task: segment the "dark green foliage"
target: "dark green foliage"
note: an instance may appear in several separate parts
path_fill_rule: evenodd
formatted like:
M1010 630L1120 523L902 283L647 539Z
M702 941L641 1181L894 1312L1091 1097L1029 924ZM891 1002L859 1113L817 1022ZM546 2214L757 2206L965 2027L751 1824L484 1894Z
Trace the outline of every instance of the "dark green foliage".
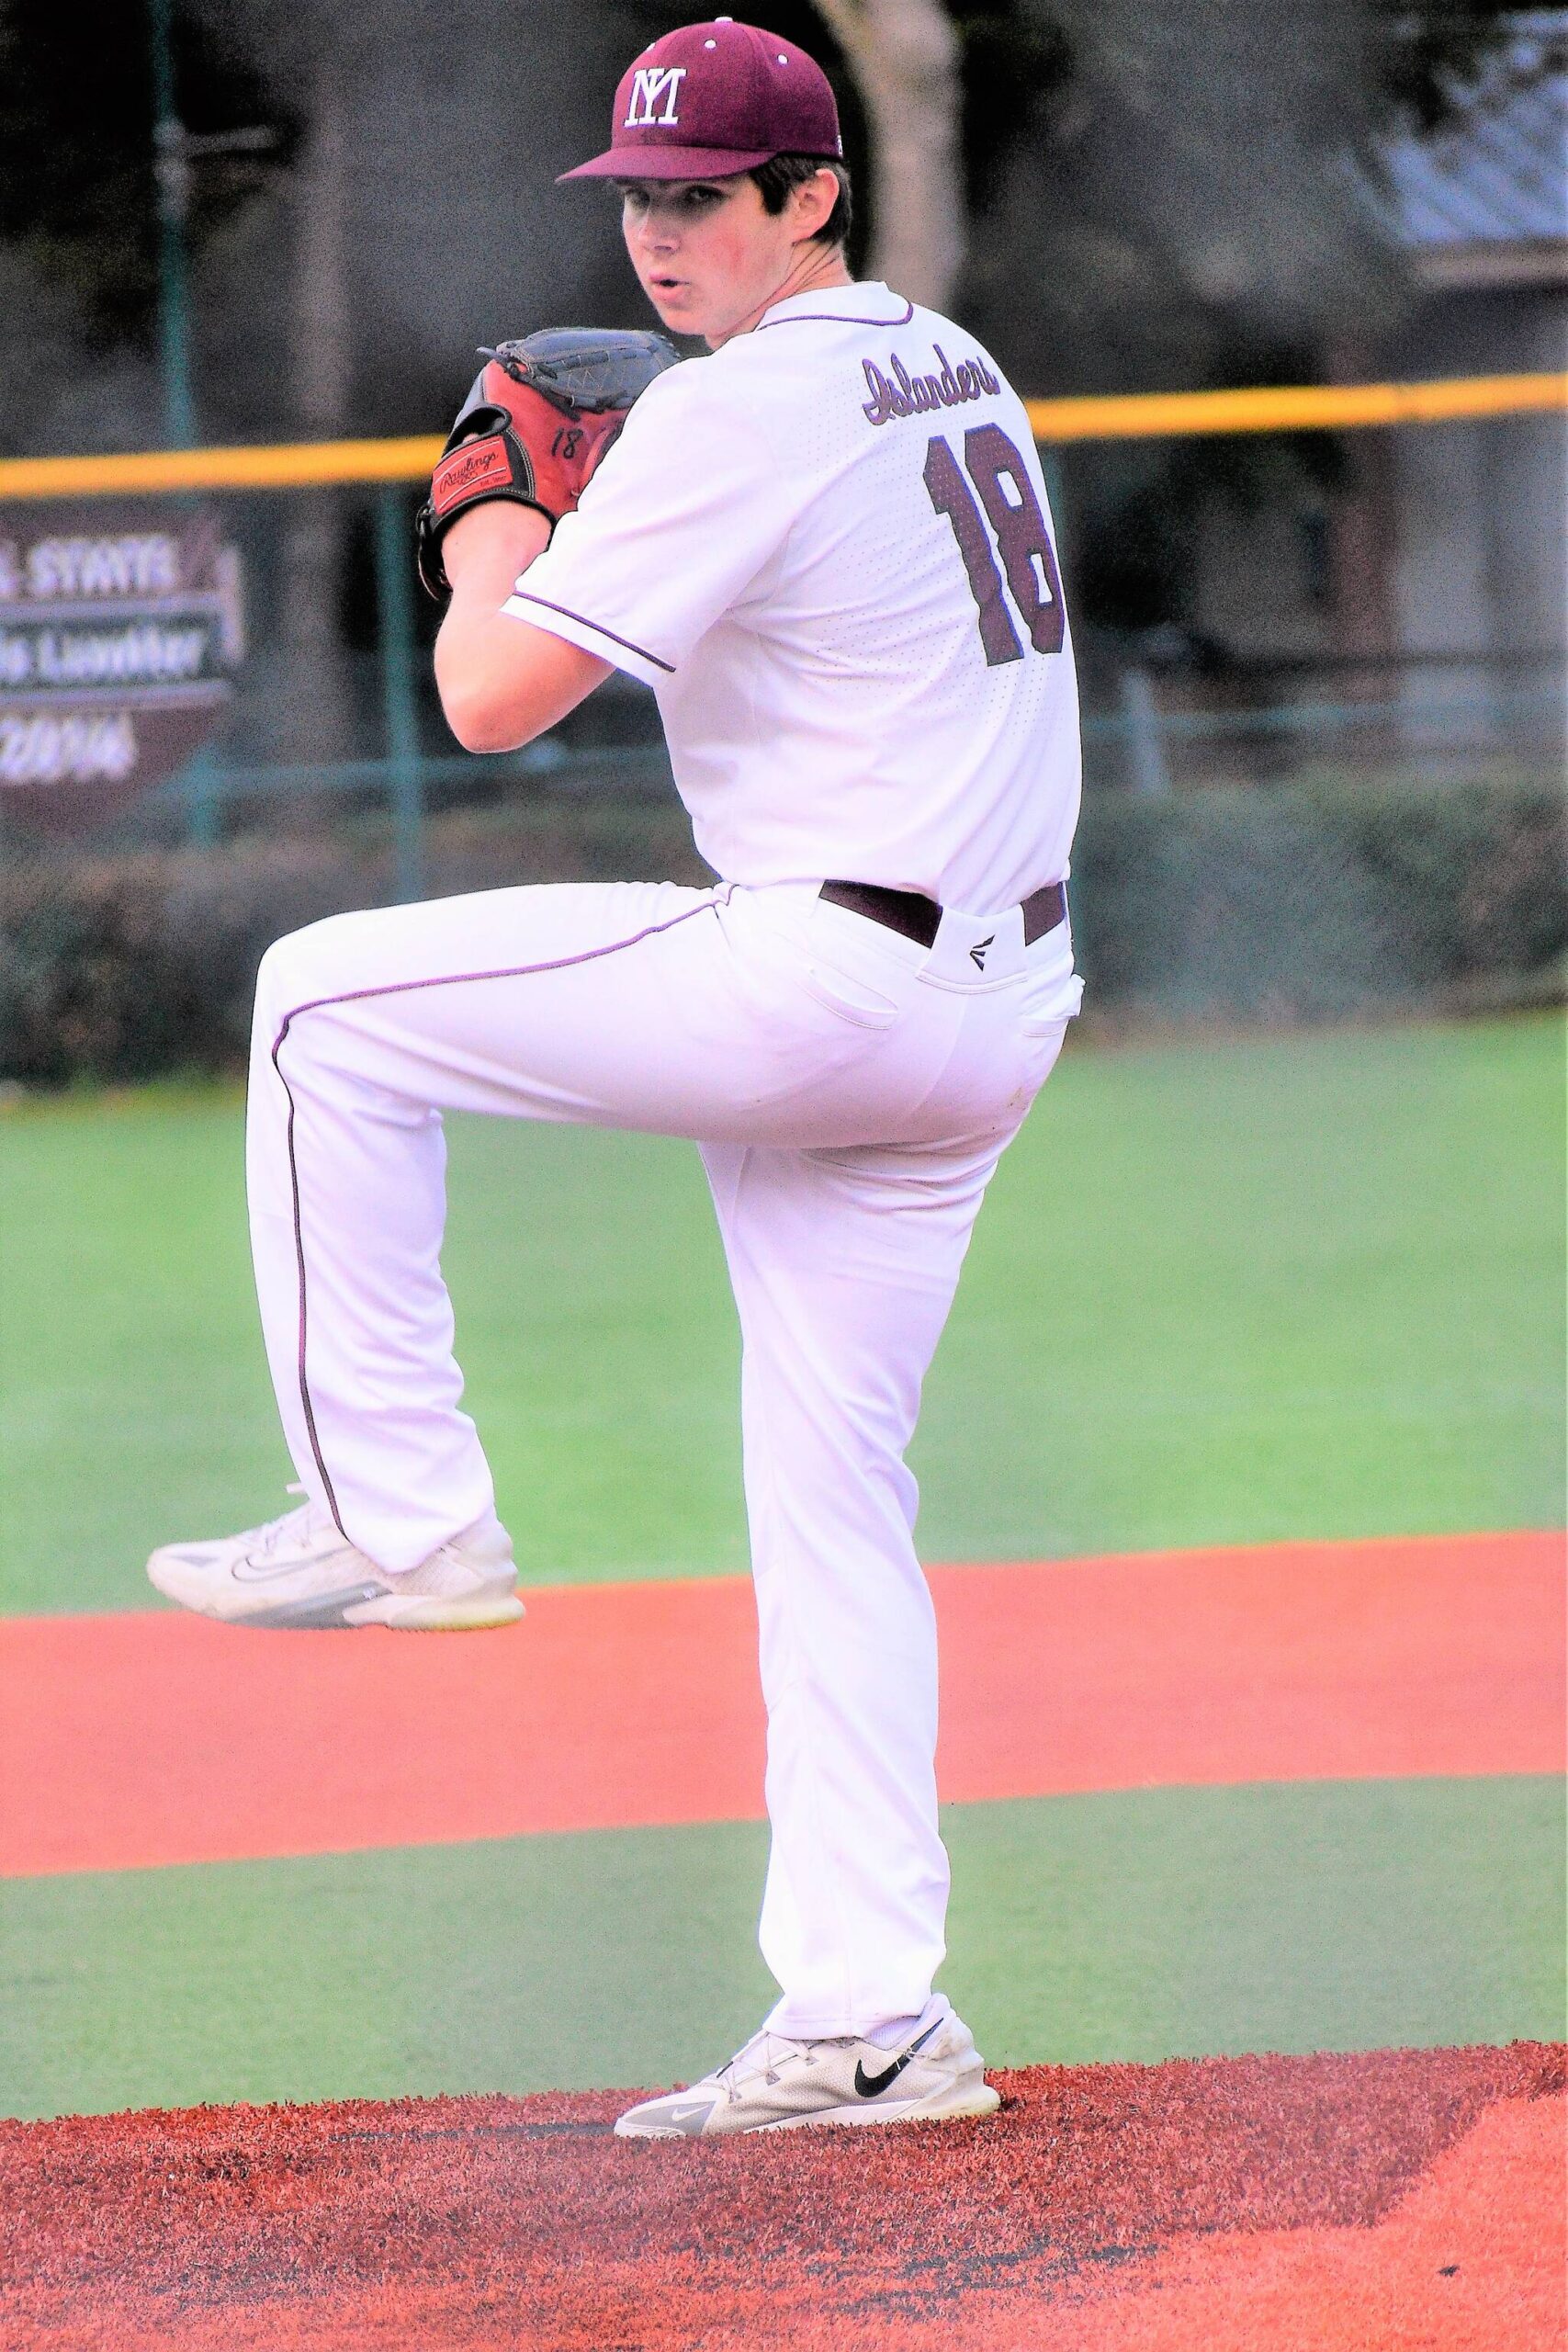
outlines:
M1333 499L1354 482L1355 455L1347 435L1302 431L1202 436L1129 451L1115 444L1097 452L1082 509L1072 516L1076 581L1082 617L1098 628L1136 631L1191 622L1193 594L1201 575L1200 543L1204 522L1224 511L1250 517L1271 512L1294 512L1300 520L1325 517ZM1246 351L1215 390L1241 384L1301 383L1314 380L1320 372L1305 351Z
M6 1076L49 1083L78 1077L138 1079L173 1069L230 1069L243 1066L254 969L271 938L342 908L373 902L378 893L346 864L287 851L246 859L140 857L6 878L0 956L0 1069Z
M1092 1011L1167 1019L1306 1020L1344 1016L1373 1005L1465 1003L1548 994L1560 979L1568 937L1562 799L1548 784L1474 784L1213 789L1158 802L1103 795L1088 806L1075 856L1075 927Z
M392 856L384 842L249 840L210 854L146 852L77 863L11 864L0 876L0 1078L51 1084L83 1078L128 1080L171 1070L233 1070L243 1067L255 969L271 941L332 913L386 902L392 888ZM514 883L661 875L700 883L711 879L695 855L680 809L616 804L506 811L500 824L457 816L432 826L430 891L434 897Z
M1413 289L1406 260L1377 225L1358 179L1377 184L1384 169L1380 142L1392 131L1441 125L1507 36L1506 17L1491 7L1393 9L1380 0L1325 0L1307 10L1268 0L1247 9L1217 0L1145 6L1130 0L949 0L965 36L965 157L975 208L958 305L1014 379L1040 396L1315 379L1329 368L1366 374L1407 322ZM1316 493L1300 484L1291 501L1302 512Z
M1437 130L1452 111L1455 88L1473 80L1486 57L1506 35L1508 19L1517 12L1508 0L1438 0L1413 8L1401 0L1371 0L1367 28L1373 109L1387 121L1424 130Z
M1071 85L1073 52L1066 28L1026 0L962 0L951 8L962 40L962 133L967 192L971 204L982 209L992 200L1010 150L1039 120L1043 107Z
M1212 789L1157 802L1102 794L1088 803L1073 865L1075 922L1091 1013L1137 1020L1312 1021L1382 1007L1538 1001L1556 989L1568 943L1561 802L1548 784L1475 784ZM0 1078L39 1083L134 1079L175 1069L230 1070L243 1066L255 965L272 939L332 912L386 899L390 861L383 848L251 842L215 854L144 854L75 866L14 867L0 881ZM431 827L433 895L529 881L669 875L697 883L705 878L677 808L601 801L440 819Z
M0 148L7 165L0 176L0 243L17 247L66 284L83 303L91 325L110 339L141 337L149 328L156 295L157 192L153 171L153 102L148 8L142 0L95 11L89 32L73 38L49 0L0 0ZM175 99L186 130L200 133L271 125L286 153L289 130L287 112L235 44L217 40L210 26L176 8L175 14ZM254 184L254 163L213 159L196 167L191 228L197 243Z

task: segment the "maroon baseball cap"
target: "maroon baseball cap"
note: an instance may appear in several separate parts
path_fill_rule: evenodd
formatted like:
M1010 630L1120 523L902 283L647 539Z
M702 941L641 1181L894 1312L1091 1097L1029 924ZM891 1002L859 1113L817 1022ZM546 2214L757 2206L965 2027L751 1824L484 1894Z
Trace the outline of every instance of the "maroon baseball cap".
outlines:
M746 172L783 153L840 158L842 148L836 103L825 74L804 51L773 33L725 17L678 28L649 46L623 76L616 92L610 149L559 178L585 176L676 180L716 177Z

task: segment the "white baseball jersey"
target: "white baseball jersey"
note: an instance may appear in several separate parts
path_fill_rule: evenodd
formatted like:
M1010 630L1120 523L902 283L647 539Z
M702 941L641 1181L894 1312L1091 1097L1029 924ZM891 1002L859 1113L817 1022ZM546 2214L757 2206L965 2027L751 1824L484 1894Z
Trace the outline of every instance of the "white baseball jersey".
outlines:
M554 545L525 573L507 609L621 665L658 690L677 777L719 885L581 884L510 889L334 917L274 944L258 978L247 1162L258 1295L282 1417L305 1493L388 1576L406 1574L490 1510L494 1487L463 1392L441 1261L446 1109L646 1130L696 1141L712 1187L743 1332L741 1422L769 1733L766 1797L773 1834L759 1934L782 1995L770 2022L790 2036L854 2036L923 2012L942 1955L948 1873L936 1810L936 1624L913 1542L917 1489L903 1455L987 1181L1055 1062L1080 994L1066 922L1028 941L1020 899L1065 874L1079 786L1072 662L1039 471L1022 408L968 336L874 285L780 302L754 332L654 381ZM928 944L819 896L829 876L925 891L945 909Z
M783 300L748 334L655 379L550 546L520 580L505 610L607 660L653 687L698 848L720 876L751 887L829 875L920 891L946 905L987 914L1066 875L1079 797L1078 719L1073 665L1041 469L1023 406L989 357L962 328L869 282Z

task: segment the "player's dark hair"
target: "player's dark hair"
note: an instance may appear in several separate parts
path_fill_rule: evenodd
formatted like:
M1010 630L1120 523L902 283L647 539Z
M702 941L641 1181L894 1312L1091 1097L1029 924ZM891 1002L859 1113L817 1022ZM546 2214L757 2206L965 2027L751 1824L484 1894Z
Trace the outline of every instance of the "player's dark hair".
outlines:
M850 175L845 165L835 159L790 153L777 155L751 170L749 175L759 188L766 212L774 217L782 212L792 189L809 183L822 168L833 173L840 191L833 210L811 241L829 245L846 245L851 232L852 218L852 197Z

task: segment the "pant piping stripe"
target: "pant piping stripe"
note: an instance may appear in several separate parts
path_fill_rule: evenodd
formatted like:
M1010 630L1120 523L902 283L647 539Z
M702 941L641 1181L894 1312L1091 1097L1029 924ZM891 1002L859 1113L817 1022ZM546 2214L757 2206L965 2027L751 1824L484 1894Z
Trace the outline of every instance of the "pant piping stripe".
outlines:
M286 1131L298 1277L298 1375L301 1405L313 1458L324 1489L333 1524L345 1542L353 1542L343 1521L320 1442L310 1389L307 1366L308 1289L298 1162L295 1143L296 1103L279 1057L293 1023L308 1012L439 987L537 976L598 960L630 948L728 902L733 885L723 888L664 922L649 924L628 937L572 955L525 966L445 975L367 987L308 1001L286 1012L270 1051L270 1058L289 1105Z
M351 1541L344 1526L332 1481L325 1464L318 1436L307 1375L307 1290L299 1175L294 1142L296 1106L292 1091L278 1061L278 1054L294 1015L287 1016L272 1049L271 1059L288 1102L287 1138L298 1283L298 1378L302 1408L312 1454L321 1476L333 1523L345 1542Z

